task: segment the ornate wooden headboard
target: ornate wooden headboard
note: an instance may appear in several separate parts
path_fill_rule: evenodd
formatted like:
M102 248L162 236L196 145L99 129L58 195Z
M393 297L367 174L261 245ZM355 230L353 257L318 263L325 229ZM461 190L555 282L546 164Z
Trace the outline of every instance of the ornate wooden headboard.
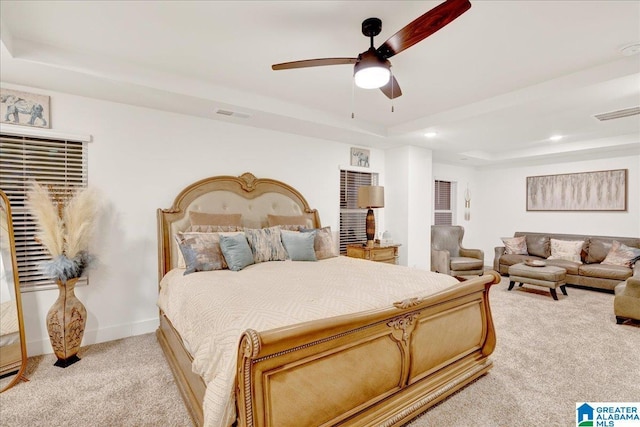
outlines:
M320 221L318 211L310 208L305 198L294 188L280 181L269 179L260 179L249 173L245 173L238 177L230 176L217 176L204 179L191 184L179 193L169 209L158 209L158 235L159 279L177 265L178 247L173 237L176 232L185 230L190 226L188 211L226 214L241 213L243 226L250 228L259 228L267 226L267 215L305 215L310 227L320 228Z

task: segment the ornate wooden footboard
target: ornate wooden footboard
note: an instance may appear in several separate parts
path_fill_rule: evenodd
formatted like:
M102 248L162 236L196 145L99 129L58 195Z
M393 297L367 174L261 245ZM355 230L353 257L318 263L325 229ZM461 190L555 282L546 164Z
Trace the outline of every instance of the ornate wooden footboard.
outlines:
M488 371L492 365L488 358L495 346L495 334L488 299L490 285L499 282L500 276L492 272L482 277L467 281L452 289L421 300L417 299L396 303L394 307L307 323L260 333L250 330L245 332L239 348L237 386L238 426L263 426L293 427L308 426L389 426L402 424Z

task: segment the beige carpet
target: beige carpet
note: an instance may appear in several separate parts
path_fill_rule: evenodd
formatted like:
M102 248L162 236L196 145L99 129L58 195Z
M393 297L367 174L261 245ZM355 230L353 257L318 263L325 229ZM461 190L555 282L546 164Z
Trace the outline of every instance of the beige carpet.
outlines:
M492 308L499 342L493 355L494 367L488 374L428 411L408 425L412 427L441 426L571 426L575 425L575 403L589 401L637 401L640 397L639 367L640 363L640 327L632 325L616 325L612 309L613 295L568 287L569 296L554 302L544 290L520 288L509 292L504 279L491 293ZM148 334L85 347L80 351L81 361L65 369L53 367L54 355L30 358L27 373L29 380L0 395L0 426L189 426L190 421L154 334Z

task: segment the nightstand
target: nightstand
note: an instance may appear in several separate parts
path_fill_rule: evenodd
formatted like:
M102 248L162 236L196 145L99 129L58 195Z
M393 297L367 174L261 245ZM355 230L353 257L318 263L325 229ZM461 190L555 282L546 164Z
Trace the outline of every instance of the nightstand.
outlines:
M372 247L367 247L360 244L351 244L346 247L348 257L359 258L373 261L393 264L397 264L398 252L398 248L402 245L398 244L383 246L376 245Z

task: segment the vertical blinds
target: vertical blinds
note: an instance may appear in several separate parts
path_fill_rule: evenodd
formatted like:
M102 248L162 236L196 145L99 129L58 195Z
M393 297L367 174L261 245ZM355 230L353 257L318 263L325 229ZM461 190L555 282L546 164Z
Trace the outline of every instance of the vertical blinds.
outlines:
M359 208L357 203L358 187L363 186L378 185L378 174L374 173L340 170L340 253L345 255L347 244L362 243L366 241L366 217L367 209Z
M0 134L0 187L7 195L11 203L18 267L21 289L25 291L52 287L56 284L52 279L43 276L40 271L40 262L51 259L44 247L35 240L37 230L35 222L26 208L26 200L30 181L35 180L49 188L51 192L63 200L76 190L87 186L87 170L86 141L58 140ZM77 284L86 283L87 279L83 276Z
M435 182L434 195L434 225L453 225L452 218L453 218L452 211L451 200L452 182L436 180Z

